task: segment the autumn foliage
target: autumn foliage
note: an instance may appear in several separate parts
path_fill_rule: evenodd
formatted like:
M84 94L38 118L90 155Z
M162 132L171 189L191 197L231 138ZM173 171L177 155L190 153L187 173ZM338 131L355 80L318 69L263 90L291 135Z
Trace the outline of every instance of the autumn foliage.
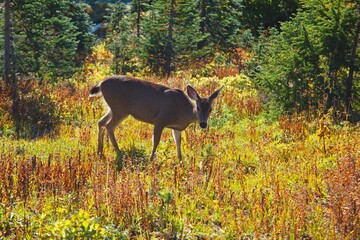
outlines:
M302 114L284 115L271 121L263 108L263 101L247 77L241 74L234 74L206 77L185 73L166 79L148 78L153 81L181 88L188 82L196 86L202 94L208 94L221 85L225 86L214 107L209 130L203 133L193 124L183 134L183 163L177 161L175 148L170 131L164 131L156 159L150 162L148 158L151 147L151 126L129 118L120 125L116 133L122 153L116 157L110 143L105 143L105 157L100 157L96 154L97 134L97 121L106 110L100 100L90 101L87 97L89 88L107 74L108 63L93 56L84 67L84 74L59 85L44 84L40 85L31 81L24 85L21 99L35 99L39 111L55 114L44 114L39 121L50 122L56 131L46 132L33 138L17 138L10 130L11 122L1 119L2 126L0 141L0 238L11 239L114 239L140 238L177 239L357 239L360 235L360 188L360 171L359 126L343 122L335 124L331 115L311 115ZM32 133L26 127L41 123L27 122L23 129L25 137ZM28 101L24 101L23 108L35 107ZM1 96L1 107L7 104ZM98 54L107 54L99 47ZM47 102L42 105L40 99Z

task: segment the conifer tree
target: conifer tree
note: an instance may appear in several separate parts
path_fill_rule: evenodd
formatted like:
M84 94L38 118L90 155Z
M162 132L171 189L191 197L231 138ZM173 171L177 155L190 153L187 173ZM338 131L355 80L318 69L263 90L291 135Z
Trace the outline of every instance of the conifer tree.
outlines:
M81 55L84 56L90 48L91 38L89 31L90 24L88 16L84 12L84 7L69 0L60 1L54 0L41 0L35 1L25 0L17 1L14 5L14 35L16 40L14 44L15 48L16 68L19 73L26 74L34 74L41 78L45 77L49 77L53 79L70 75L75 71L76 63L80 62L82 57L76 58Z
M295 13L299 6L299 0L256 0L258 1L250 0L244 0L241 2L244 8L243 9L241 19L244 28L251 30L253 35L258 36L260 28L267 29L272 27L280 28L280 23L289 20L291 16Z
M155 0L152 5L146 17L143 21L143 38L139 40L142 47L141 52L142 52L141 57L151 69L155 73L169 74L171 66L171 62L174 58L173 43L173 38L170 32L173 26L171 26L173 20L171 20L172 12L174 7L175 1L171 0Z
M8 85L8 87L12 88L13 82L13 58L12 54L11 37L12 24L11 21L11 7L10 0L6 0L4 6L4 22L2 21L0 26L2 26L1 30L4 30L4 38L0 41L4 40L3 45L4 43L4 64L2 67L4 68L4 72L3 76L6 84Z
M113 5L111 11L110 9L111 14L108 18L108 36L109 40L107 44L108 50L109 48L113 55L112 67L115 74L125 74L133 70L130 60L134 57L135 52L136 48L136 40L133 32L131 26L129 19L129 13L127 9L125 4L121 3L117 3Z
M200 26L201 20L200 13L198 7L198 1L191 0L178 0L178 7L176 11L176 24L174 33L175 45L175 50L177 57L174 64L186 66L195 60L203 58L211 54L208 54L214 50L210 47L205 47L199 48L200 44L205 42L205 39L209 37L209 34L201 32L201 28Z
M203 41L200 42L199 47L200 49L206 46L209 46L213 48L222 50L227 51L237 45L237 39L239 36L241 24L242 5L240 0L198 0L198 6L200 13L200 24L199 28L201 33L204 37Z
M331 109L340 114L345 112L349 113L350 100L354 105L354 111L360 112L358 101L354 99L356 95L350 94L360 87L357 83L358 76L349 73L360 67L358 43L359 5L355 2L350 4L345 0L310 0L301 2L301 8L292 20L282 24L281 32L270 37L260 58L260 72L258 76L259 84L265 88L273 99L287 111L301 111L310 108L318 110L322 108L325 112ZM356 114L352 114L353 119L357 118Z
M142 19L145 12L147 12L150 6L151 0L135 0L131 1L131 13L134 13L136 21L135 22L136 33L137 39L139 39L141 35L141 29Z

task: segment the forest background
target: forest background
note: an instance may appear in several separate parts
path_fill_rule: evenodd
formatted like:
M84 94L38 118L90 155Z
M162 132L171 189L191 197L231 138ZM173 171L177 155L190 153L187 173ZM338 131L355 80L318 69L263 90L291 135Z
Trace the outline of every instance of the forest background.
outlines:
M6 0L0 3L1 16L0 71L3 77L0 88L0 237L9 238L144 238L215 238L272 239L276 238L305 239L357 239L360 233L360 175L359 122L360 116L359 91L359 59L360 6L357 1L337 0L185 0L81 1L59 0ZM117 133L123 153L115 157L109 145L104 158L96 156L96 123L105 109L100 101L88 101L88 90L104 77L113 74L127 74L183 89L188 82L197 87L202 94L208 94L221 85L226 85L217 103L209 132L202 133L193 127L186 131L183 150L187 153L183 164L177 162L168 134L164 135L156 161L150 163L147 158L150 147L150 126L128 119Z

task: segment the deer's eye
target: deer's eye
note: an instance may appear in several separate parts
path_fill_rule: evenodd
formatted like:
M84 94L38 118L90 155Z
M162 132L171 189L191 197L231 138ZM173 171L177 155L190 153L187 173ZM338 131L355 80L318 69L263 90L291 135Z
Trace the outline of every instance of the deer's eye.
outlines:
M210 107L209 112L212 112L212 108L211 109Z

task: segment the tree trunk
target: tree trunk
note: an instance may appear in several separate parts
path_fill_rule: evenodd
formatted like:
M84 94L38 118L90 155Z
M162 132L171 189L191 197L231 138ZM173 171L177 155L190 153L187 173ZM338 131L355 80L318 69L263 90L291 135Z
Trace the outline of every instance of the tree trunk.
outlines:
M348 115L352 113L352 108L351 104L352 100L352 91L354 78L355 60L356 56L356 52L359 40L360 25L360 21L358 19L356 26L356 30L354 40L354 45L353 43L351 58L349 64L349 73L348 77L346 81L346 97L345 102L346 100L346 106Z
M137 38L139 41L140 37L140 32L141 16L141 0L137 0L137 5L138 3L137 10L136 26L137 32Z
M204 37L206 30L205 24L206 18L206 12L207 0L201 0L200 3L200 27L200 32ZM205 38L199 42L198 45L198 49L202 49L205 46L206 42Z
M4 41L4 51L5 49L4 58L4 79L7 86L7 87L11 89L12 84L12 80L11 73L12 72L11 67L11 27L10 6L10 0L5 0L5 16Z
M167 76L169 76L172 70L173 58L173 26L175 11L175 0L170 0L170 9L169 13L168 30L167 36L166 53L165 72Z
M4 25L5 23L4 30L4 51L5 49L4 58L4 78L6 86L6 90L10 99L12 100L11 113L15 127L15 131L19 137L20 125L18 101L19 99L17 85L13 69L13 65L14 61L12 48L11 43L11 32L12 28L11 15L11 9L10 0L5 0L5 10Z

